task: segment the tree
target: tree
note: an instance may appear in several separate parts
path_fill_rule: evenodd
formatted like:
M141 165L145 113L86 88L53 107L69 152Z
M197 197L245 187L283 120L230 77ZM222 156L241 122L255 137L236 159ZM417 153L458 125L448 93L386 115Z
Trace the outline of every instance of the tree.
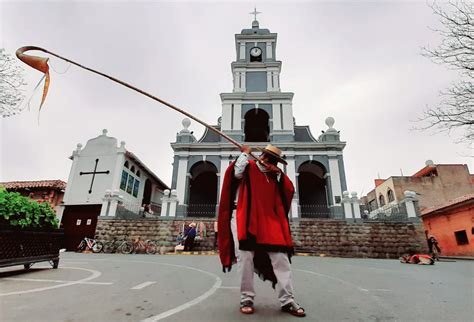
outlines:
M443 131L450 131L458 129L464 132L462 141L467 141L470 145L474 138L474 86L473 82L474 72L474 4L468 1L448 2L446 10L433 3L429 6L433 9L434 14L438 15L442 28L433 30L443 37L441 44L436 48L423 48L423 55L432 59L435 63L445 65L454 70L459 71L461 80L441 92L441 100L436 106L428 108L421 119L429 124L423 129L434 128Z
M16 59L7 53L4 48L0 48L0 116L7 117L17 114L21 112L21 103L24 98L22 88L25 84L23 77L23 70L19 65Z

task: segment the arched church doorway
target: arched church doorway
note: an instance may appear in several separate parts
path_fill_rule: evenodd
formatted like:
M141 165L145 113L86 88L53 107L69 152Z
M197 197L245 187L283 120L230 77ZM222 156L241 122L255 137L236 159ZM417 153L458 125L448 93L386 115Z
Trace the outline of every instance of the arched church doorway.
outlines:
M187 216L192 217L216 217L217 191L217 168L211 162L201 161L192 166L190 171L189 188L189 198Z
M269 135L270 131L269 124L269 116L267 112L261 109L256 109L249 110L245 115L245 129L244 127L245 135L245 142L269 142Z
M298 183L299 201L302 218L329 218L329 213L326 182L324 177L326 170L323 165L315 161L309 161L302 164L298 169Z

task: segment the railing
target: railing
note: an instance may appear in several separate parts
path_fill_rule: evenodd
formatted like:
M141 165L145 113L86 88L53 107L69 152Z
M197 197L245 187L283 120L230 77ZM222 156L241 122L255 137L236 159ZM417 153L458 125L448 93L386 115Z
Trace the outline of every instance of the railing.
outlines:
M298 207L300 207L300 214L302 218L315 218L326 219L331 218L331 212L327 205L325 204L302 204Z
M217 216L217 205L215 204L189 204L186 209L185 212L185 216L188 217L202 217L213 218Z
M389 204L379 208L370 212L363 206L361 206L361 216L364 221L382 221L399 222L403 222L408 221L408 216L406 206L403 202L398 204Z

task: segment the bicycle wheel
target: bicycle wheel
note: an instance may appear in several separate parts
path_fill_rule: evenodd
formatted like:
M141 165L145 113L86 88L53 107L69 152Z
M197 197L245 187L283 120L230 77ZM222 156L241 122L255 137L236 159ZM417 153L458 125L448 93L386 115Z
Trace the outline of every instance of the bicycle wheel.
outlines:
M85 250L86 246L86 244L84 240L82 240L78 246L76 250L76 252L81 252Z
M157 250L156 248L157 248L154 242L150 241L148 241L146 245L146 253L149 254L155 254Z
M103 250L104 246L102 242L98 241L96 242L95 242L92 248L92 251L95 253L99 253Z
M134 249L134 247L132 243L128 242L123 242L119 248L119 251L124 254L131 254Z
M109 241L104 244L103 249L104 253L113 253L115 249L114 244L114 242Z

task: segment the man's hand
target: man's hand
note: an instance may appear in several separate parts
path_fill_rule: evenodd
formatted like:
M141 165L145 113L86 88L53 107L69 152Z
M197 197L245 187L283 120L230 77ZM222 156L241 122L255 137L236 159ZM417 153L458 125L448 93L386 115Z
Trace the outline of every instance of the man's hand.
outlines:
M282 171L278 166L265 162L260 161L269 171L277 175L281 173Z
M251 153L251 149L250 146L246 145L242 145L241 150L242 153L250 154Z

